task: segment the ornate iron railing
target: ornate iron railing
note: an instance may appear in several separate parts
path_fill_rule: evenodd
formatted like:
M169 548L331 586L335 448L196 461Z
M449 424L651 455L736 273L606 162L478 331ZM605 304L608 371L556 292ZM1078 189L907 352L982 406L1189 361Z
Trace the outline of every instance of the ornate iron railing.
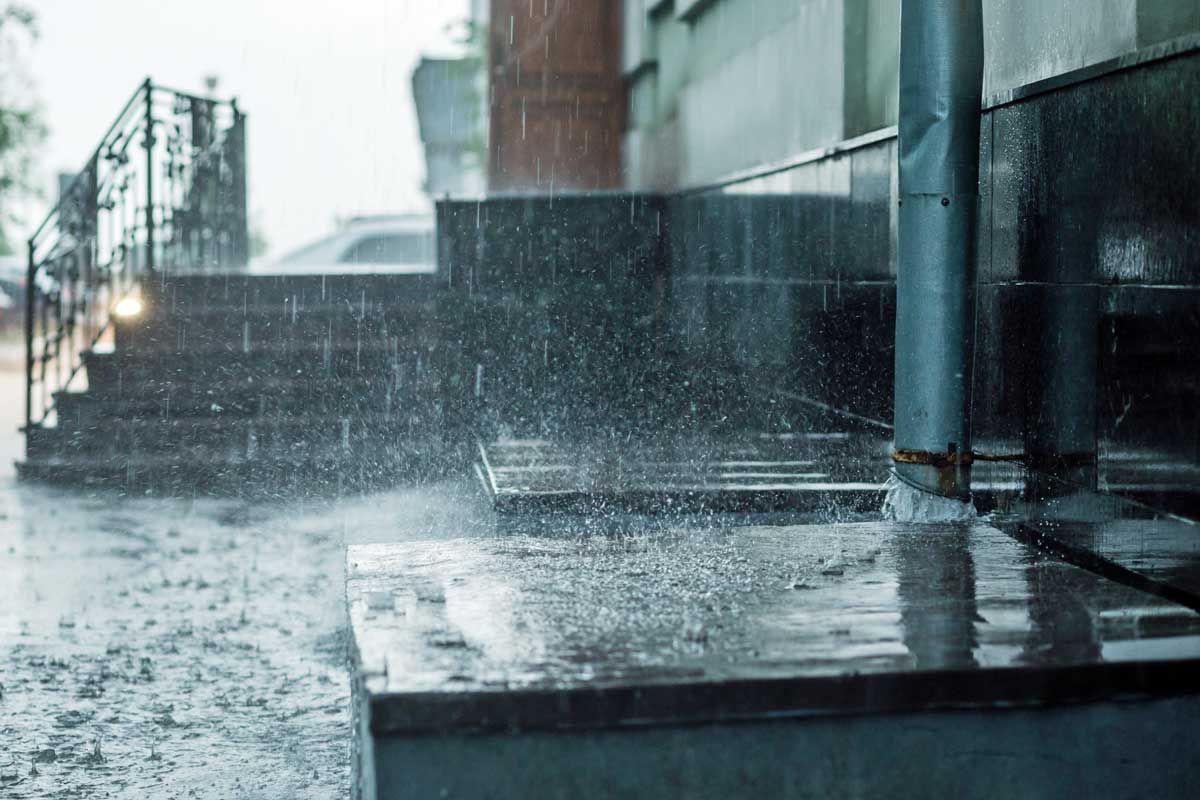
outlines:
M103 344L110 332L114 306L137 290L139 280L151 274L244 270L248 254L245 165L245 119L234 101L221 101L155 86L148 78L128 101L87 162L28 242L26 309L26 430L50 422L58 393L70 389L83 372L85 354Z

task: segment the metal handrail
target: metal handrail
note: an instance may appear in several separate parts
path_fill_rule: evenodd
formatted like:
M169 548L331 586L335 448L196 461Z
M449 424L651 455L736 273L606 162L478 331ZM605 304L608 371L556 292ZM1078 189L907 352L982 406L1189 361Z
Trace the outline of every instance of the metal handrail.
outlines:
M87 354L112 333L112 308L147 276L200 271L233 271L244 269L248 258L245 167L245 118L235 103L157 87L148 77L126 102L87 160L29 239L26 281L26 432L50 423L60 392L70 389L83 371ZM133 151L140 146L145 158L135 158Z

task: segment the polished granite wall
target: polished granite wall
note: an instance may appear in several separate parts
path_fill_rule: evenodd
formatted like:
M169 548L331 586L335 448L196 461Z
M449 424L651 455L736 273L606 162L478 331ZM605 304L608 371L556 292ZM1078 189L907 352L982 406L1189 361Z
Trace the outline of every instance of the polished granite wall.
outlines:
M897 185L896 140L885 132L766 176L664 197L633 195L504 198L439 204L440 257L458 307L477 315L464 325L465 362L484 364L483 393L496 420L535 422L542 432L619 424L646 407L647 398L690 394L704 405L727 403L757 423L746 396L804 399L876 422L881 432L892 416ZM1200 162L1193 143L1200 128L1200 53L1194 48L1050 90L996 102L984 115L982 130L975 422L978 449L1028 453L1048 463L1062 457L1075 464L1098 452L1099 468L1077 477L1153 499L1157 490L1200 488ZM647 423L675 421L670 413Z
M992 108L984 115L982 132L977 355L975 374L976 440L981 449L1027 452L1044 459L1099 451L1099 482L1152 498L1154 485L1186 481L1195 492L1200 462L1200 163L1192 143L1200 126L1200 54L1189 52ZM672 328L693 363L727 363L754 385L781 387L880 421L891 421L897 180L895 138L885 138L763 177L672 198Z
M885 141L769 176L709 191L672 198L671 328L693 368L717 364L746 377L763 389L778 388L880 420L891 420L895 289L894 244L895 140Z

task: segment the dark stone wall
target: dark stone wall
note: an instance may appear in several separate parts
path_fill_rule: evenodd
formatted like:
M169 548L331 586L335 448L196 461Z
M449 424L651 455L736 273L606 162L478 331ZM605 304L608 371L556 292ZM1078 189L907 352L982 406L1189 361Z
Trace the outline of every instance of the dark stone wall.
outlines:
M895 141L888 141L727 188L679 196L672 200L672 330L691 368L716 364L744 376L763 389L778 388L882 420L891 418L895 282L894 254Z
M659 362L653 355L665 314L665 205L661 197L626 194L498 197L481 202L443 202L438 205L439 269L447 285L443 300L443 319L453 330L466 374L461 380L477 407L484 433L525 436L576 435L630 420Z
M980 286L981 325L990 334L980 339L977 375L979 424L982 434L1000 438L1019 430L1035 440L1047 436L1047 420L1079 427L1090 412L1100 453L1101 481L1122 482L1105 464L1121 458L1145 458L1192 465L1200 463L1200 253L1200 163L1191 144L1200 128L1200 57L1191 54L1121 72L995 110L987 119L990 144L988 203L984 209L991 233ZM1063 396L1074 391L1076 409L1064 409Z

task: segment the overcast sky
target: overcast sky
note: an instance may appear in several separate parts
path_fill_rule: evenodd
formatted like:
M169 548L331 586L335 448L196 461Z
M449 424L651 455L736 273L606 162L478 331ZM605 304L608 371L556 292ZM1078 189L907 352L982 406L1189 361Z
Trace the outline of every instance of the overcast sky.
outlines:
M147 75L172 88L201 92L205 74L220 75L219 95L236 95L247 114L251 220L264 232L274 256L332 230L335 215L423 210L426 202L420 191L424 170L411 95L411 73L420 55L453 53L446 26L466 15L467 0L25 0L38 12L41 38L34 48L32 74L51 131L41 161L47 192L57 171L77 171L128 96Z

